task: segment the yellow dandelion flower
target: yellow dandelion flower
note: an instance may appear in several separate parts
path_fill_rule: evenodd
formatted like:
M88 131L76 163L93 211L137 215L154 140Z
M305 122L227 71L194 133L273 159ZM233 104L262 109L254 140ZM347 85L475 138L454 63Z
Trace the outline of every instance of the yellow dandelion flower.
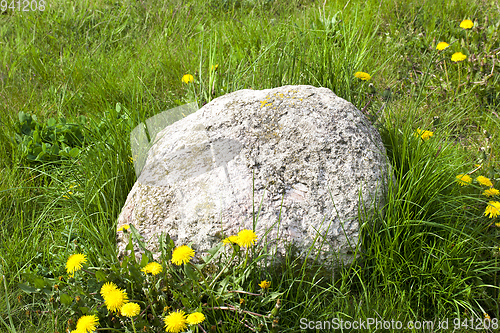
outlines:
M467 57L467 56L461 53L461 52L457 52L453 54L451 58L451 61L456 62L460 62L468 58Z
M118 228L117 231L117 232L129 230L130 229L130 225L126 224L127 225L124 225Z
M109 311L115 312L119 311L124 304L128 303L128 298L127 294L124 290L118 289L114 289L109 291L107 295L104 298L106 307L107 307Z
M353 75L357 78L361 80L365 80L364 81L372 79L371 78L371 77L368 73L362 72L357 72Z
M194 82L194 78L191 74L187 74L183 76L181 80L185 83L188 84L191 82Z
M68 274L72 274L77 271L83 268L82 264L87 262L87 260L85 255L77 253L70 256L67 261L66 266L66 270Z
M165 326L166 332L173 333L178 333L184 331L187 327L186 322L187 324L187 320L185 312L181 310L177 310L176 312L172 312L167 316L164 319Z
M117 290L119 288L112 282L106 282L101 288L100 293L103 298L106 298L109 293L113 290Z
M93 332L95 331L99 321L97 316L95 315L87 315L79 318L79 319L76 326L76 332L81 333L88 333Z
M227 245L228 244L237 244L238 237L237 235L233 235L228 237L222 240L223 244Z
M482 176L478 176L476 179L480 184L485 186L492 187L493 185L489 178Z
M183 245L173 250L171 262L177 265L181 265L182 263L187 264L194 256L195 252L190 247L186 245Z
M238 245L242 246L243 247L247 247L254 244L256 239L257 239L257 236L254 231L246 229L239 231L237 241Z
M419 136L425 141L429 139L429 138L433 136L433 132L425 130L420 130L422 129L417 128L416 133L417 131L417 136Z
M437 44L436 49L439 50L443 50L447 48L448 46L449 48L449 44L445 42L441 42Z
M456 176L456 179L461 186L463 186L467 185L471 183L472 179L469 175L465 174L460 174Z
M471 29L474 25L474 24L471 20L467 19L465 20L464 20L460 23L460 27L464 29Z
M489 197L494 196L498 196L500 193L500 191L499 190L494 188L490 188L490 189L485 190L482 194Z
M187 317L187 324L192 325L196 325L203 322L205 319L205 317L203 313L199 312L194 312L196 313L189 314Z
M122 316L131 317L137 316L140 312L140 305L132 302L128 303L127 303L122 306L120 311Z
M493 218L498 216L499 214L500 216L500 202L496 201L492 201L488 202L488 205L485 210L484 215L487 216L489 215L489 218Z
M141 271L147 274L147 273L151 273L152 275L156 275L162 272L162 267L159 263L155 262L150 262L152 263L148 263Z
M271 283L271 282L264 280L258 285L263 289L268 289L270 287Z

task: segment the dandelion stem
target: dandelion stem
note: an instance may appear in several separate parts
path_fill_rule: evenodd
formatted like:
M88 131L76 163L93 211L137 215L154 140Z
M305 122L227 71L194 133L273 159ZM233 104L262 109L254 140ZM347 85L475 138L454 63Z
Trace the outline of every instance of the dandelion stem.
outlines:
M205 286L207 286L207 283L205 278L203 274L199 268L194 265L190 262L189 263L190 265L198 271L202 278ZM204 291L208 291L204 288L202 288L206 290Z
M135 327L134 323L134 319L132 317L131 319L132 325L134 333L137 333Z
M153 304L153 302L150 298L150 297L149 293L151 292L151 289L149 288L147 289L150 291L146 293L146 297L147 297L149 303L148 307ZM151 310L152 310L154 316L156 317L156 313L154 308L155 307L151 306Z
M270 317L268 316L249 311L243 310L240 309L232 306L215 306L217 307L205 308L207 310L227 310L239 312L248 314L260 317Z
M450 86L449 81L448 73L447 71L446 60L444 60L444 64L446 77L447 87L449 87Z
M235 252L234 250L231 258L227 263L226 265L218 274L212 281L209 286L209 288L212 288L213 285L224 271L225 271L232 262L235 256Z
M246 252L245 259L244 268L248 267L247 266L247 263L249 255L249 247L247 247Z
M461 67L459 62L458 64L458 83L457 88L455 92L455 98L457 97L460 86L461 74Z

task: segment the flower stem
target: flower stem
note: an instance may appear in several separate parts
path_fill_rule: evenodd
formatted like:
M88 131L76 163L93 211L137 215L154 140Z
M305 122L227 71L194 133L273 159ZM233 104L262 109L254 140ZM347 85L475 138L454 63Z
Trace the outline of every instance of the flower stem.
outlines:
M449 81L448 73L447 71L446 60L444 60L444 64L446 77L447 87L449 87L450 86Z
M207 285L207 283L205 278L200 269L194 265L190 262L189 263L190 265L198 271L202 278L205 285L206 287ZM206 292L206 289L205 290Z
M247 247L246 252L244 267L245 268L247 267L247 263L249 255L249 247Z
M234 250L231 258L226 265L218 274L212 281L209 286L210 289L213 285L224 271L225 271L232 262L235 256L235 252Z
M149 289L147 293L146 292L146 297L148 301L151 306L151 311L152 309L153 315L156 317L157 316L154 308L152 305L153 305L153 301L151 300L150 295L151 290L152 289L148 288Z
M457 88L455 94L455 98L457 97L460 86L461 72L460 63L458 63L458 83Z
M134 333L137 333L135 327L134 323L134 319L132 317L131 319L132 325Z

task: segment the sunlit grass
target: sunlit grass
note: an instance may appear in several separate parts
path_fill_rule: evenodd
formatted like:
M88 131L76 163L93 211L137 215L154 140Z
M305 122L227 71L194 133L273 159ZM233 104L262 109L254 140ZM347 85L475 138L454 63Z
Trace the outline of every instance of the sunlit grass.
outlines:
M484 216L489 202L498 201L498 196L482 194L489 188L477 181L477 176L488 177L497 189L499 180L500 77L498 73L499 23L498 9L494 3L441 1L421 4L407 2L381 1L353 2L216 0L175 2L134 2L84 1L51 3L44 13L7 12L0 15L0 245L0 275L6 276L0 286L0 327L10 332L65 331L70 315L75 321L80 315L67 312L56 315L54 306L22 292L17 286L30 271L46 278L56 278L65 273L66 258L75 253L84 253L93 267L107 267L116 264L116 219L135 180L129 141L130 130L146 119L175 106L195 101L201 106L222 95L244 88L261 89L290 84L307 84L329 88L361 109L381 132L394 173L383 212L361 226L361 255L351 266L331 272L318 261L305 264L291 253L275 271L264 273L256 269L248 274L254 288L267 278L273 291L282 293L279 326L281 331L296 332L303 317L315 320L381 318L405 321L442 318L500 317L498 302L498 217ZM37 115L41 122L64 116L71 122L81 115L86 115L85 147L77 158L55 163L29 163L15 142L14 129L19 111ZM220 331L245 331L245 326L235 313L222 311ZM469 174L472 182L461 187L455 176ZM455 64L451 56L459 51L468 58ZM472 30L459 27L466 18L474 22ZM366 72L370 80L356 79L355 72ZM258 306L249 302L245 310L259 312ZM450 44L446 49L435 49L441 41ZM182 82L185 74L192 75L194 81ZM210 324L218 322L209 316Z

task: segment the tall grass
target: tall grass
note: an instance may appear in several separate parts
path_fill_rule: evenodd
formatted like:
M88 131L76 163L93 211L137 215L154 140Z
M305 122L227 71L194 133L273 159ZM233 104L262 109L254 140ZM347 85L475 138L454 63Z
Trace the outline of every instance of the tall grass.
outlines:
M20 291L17 285L28 272L55 278L64 274L65 259L76 250L85 252L94 266L104 266L116 262L115 221L135 180L128 139L130 131L145 119L178 105L197 100L200 106L226 93L246 88L261 89L290 84L305 84L327 87L362 110L381 132L394 173L383 212L361 226L361 255L353 264L332 273L320 263L305 265L291 254L280 268L267 275L276 291L283 293L279 324L282 332L299 330L301 317L313 320L385 318L403 321L444 318L499 317L498 294L498 231L483 214L488 198L481 196L480 186L459 187L454 176L473 170L476 163L484 166L477 173L498 180L500 74L490 66L499 59L498 4L486 2L440 1L427 2L367 1L363 3L347 1L222 1L117 2L83 1L50 3L44 13L5 12L0 17L0 272L4 276L0 294L0 328L10 332L64 331L70 314L55 316L54 311L26 314L29 309L48 309L40 300ZM81 115L87 116L84 147L78 158L57 163L29 163L13 139L18 111L36 114L42 123L53 117L65 116L71 122ZM246 331L236 315L227 313L217 331ZM468 50L469 62L458 65L448 62L452 52ZM457 26L466 17L477 21L477 29L467 33ZM435 135L426 142L414 135L417 128L433 129ZM357 70L371 73L373 87L352 77ZM434 48L438 41L450 41L450 49L439 54ZM196 80L191 86L181 83L181 77L189 72ZM259 272L254 272L253 281L262 277Z

